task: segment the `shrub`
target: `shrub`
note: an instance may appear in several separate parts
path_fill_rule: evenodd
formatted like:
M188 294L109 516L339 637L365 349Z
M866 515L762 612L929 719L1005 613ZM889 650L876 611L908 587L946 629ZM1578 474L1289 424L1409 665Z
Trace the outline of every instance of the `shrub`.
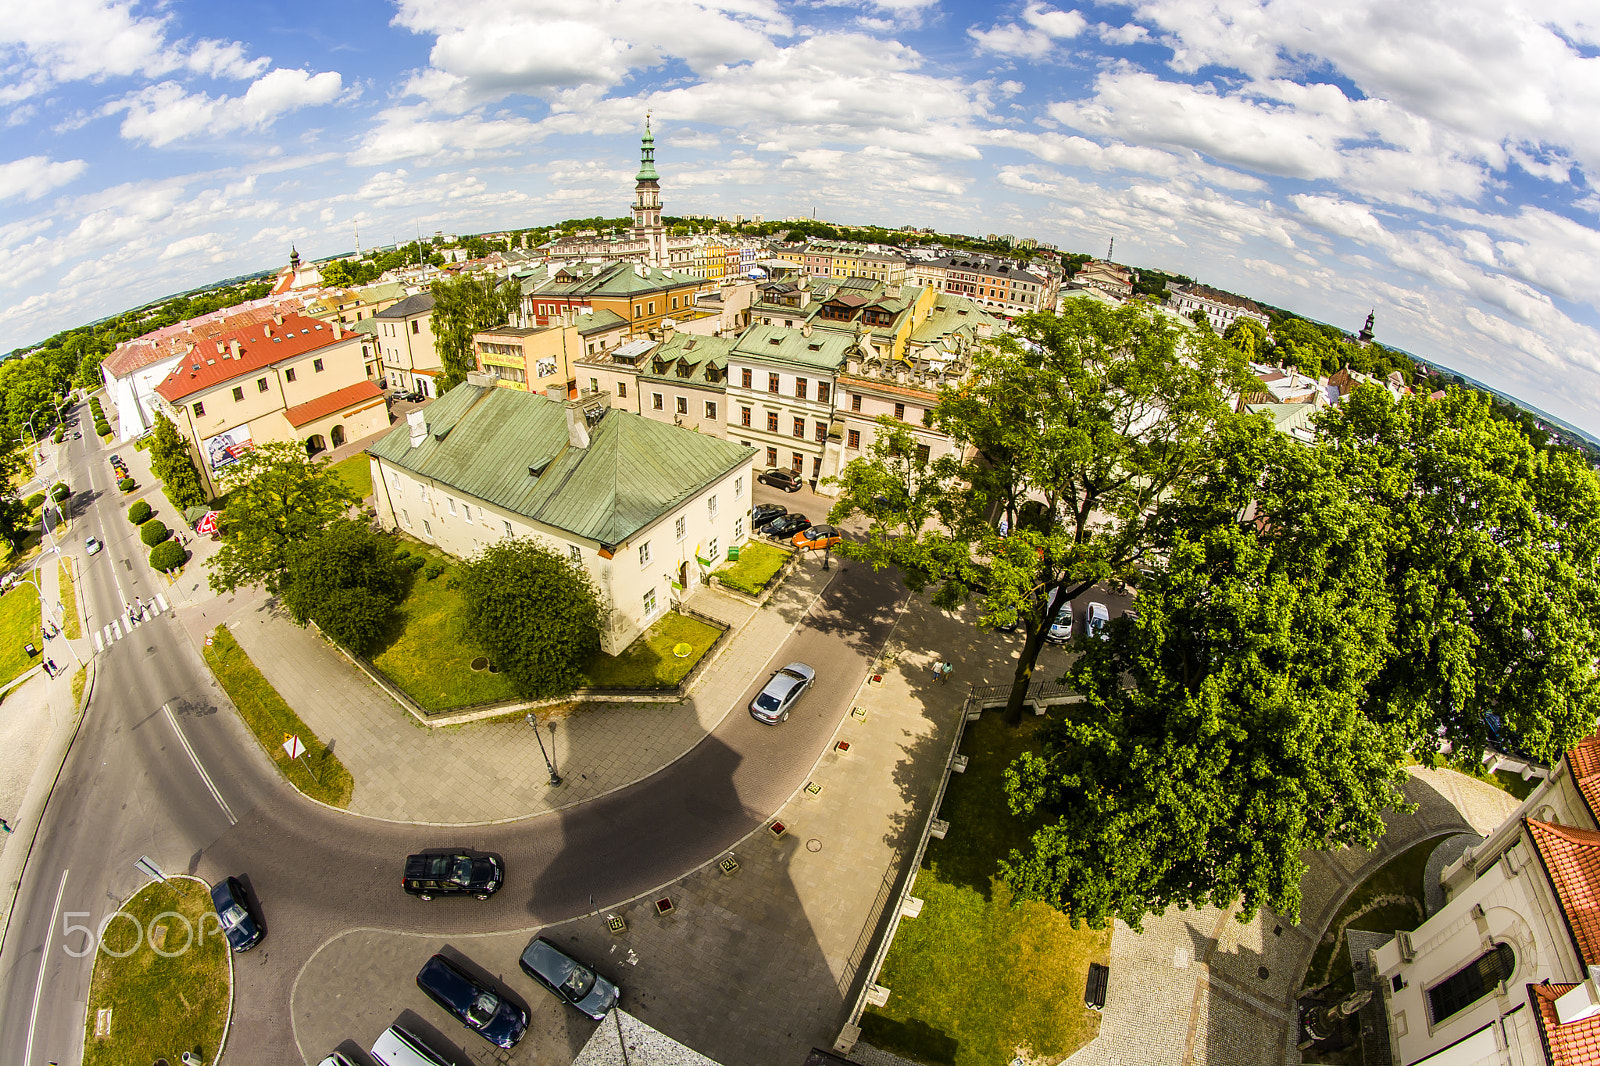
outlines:
M94 426L94 430L97 436L105 437L111 434L110 425L104 422L97 421Z
M121 491L126 492L132 492L136 487L136 482L130 477L121 480L118 484Z
M53 436L54 443L60 444L64 440L65 434L65 430L59 427L55 432Z
M167 540L155 546L149 556L149 563L152 568L161 571L171 570L183 565L188 556L188 552L174 540Z
M140 527L140 536L142 541L146 546L153 547L166 540L171 533L166 526L158 520L149 520Z
M403 565L413 572L420 570L427 564L426 558L420 555L410 557L404 561Z
M393 557L396 562L408 558L411 554L410 550L405 548L399 548L394 553Z
M71 494L69 489L65 483L58 482L50 491L51 498L59 503L67 499Z
M38 509L44 502L46 498L44 493L35 493L27 497L24 502L25 506L30 510Z
M139 500L130 506L128 513L129 521L137 526L142 525L150 519L152 514L152 509L149 503L144 500Z
M435 562L427 565L424 571L424 575L427 580L433 580L445 572L445 565Z

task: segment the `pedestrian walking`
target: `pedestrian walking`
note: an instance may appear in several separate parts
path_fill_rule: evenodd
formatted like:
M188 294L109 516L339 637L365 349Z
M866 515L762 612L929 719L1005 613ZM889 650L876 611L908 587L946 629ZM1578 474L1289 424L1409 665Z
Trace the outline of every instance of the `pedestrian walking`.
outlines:
M0 817L0 830L8 834L14 832L13 828L6 819Z
M940 684L946 683L947 674L946 673L948 665L945 661L939 660L934 665L934 671L938 679Z
M950 662L946 661L942 663L942 667L940 679L942 684L947 682L953 670L953 666Z
M999 519L998 530L999 536L1002 540L1007 537L1009 528L1008 520L1003 516Z
M46 662L47 668L52 678L56 676L59 669L52 659L48 659Z

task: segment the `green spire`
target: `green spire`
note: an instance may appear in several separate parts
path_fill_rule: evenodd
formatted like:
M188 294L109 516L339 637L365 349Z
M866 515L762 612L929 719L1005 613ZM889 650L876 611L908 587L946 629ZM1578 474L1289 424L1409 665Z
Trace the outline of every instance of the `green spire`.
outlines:
M641 142L641 164L639 172L636 177L636 182L653 181L659 181L659 176L655 169L653 157L654 153L654 139L650 129L650 120L647 114L647 126Z

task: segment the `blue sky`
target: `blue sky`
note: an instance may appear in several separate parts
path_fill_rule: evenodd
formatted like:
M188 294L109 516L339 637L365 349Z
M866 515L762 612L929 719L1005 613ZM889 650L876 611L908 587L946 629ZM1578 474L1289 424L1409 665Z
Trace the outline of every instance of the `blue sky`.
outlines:
M643 112L653 110L667 212L784 215L1025 235L1100 254L1113 236L1119 261L1171 270L1353 329L1375 307L1379 338L1445 363L1600 434L1600 122L1600 9L1588 0L1422 0L1142 0L1100 4L708 0L401 0L395 3L143 3L58 0L11 6L0 32L0 352L167 293L283 262L292 241L309 257L380 243L437 230L471 232L627 211Z

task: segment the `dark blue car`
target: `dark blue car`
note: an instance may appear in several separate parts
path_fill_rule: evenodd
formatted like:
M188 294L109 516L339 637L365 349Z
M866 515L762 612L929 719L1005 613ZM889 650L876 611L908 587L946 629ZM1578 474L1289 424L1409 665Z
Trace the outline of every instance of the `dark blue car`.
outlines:
M229 876L211 887L211 896L219 922L231 948L236 952L248 951L262 939L263 931L250 912L243 886L236 878Z
M525 1034L529 1019L526 1011L508 1000L504 995L479 981L445 956L435 953L417 975L417 985L432 1000L455 1017L464 1025L498 1047L505 1049L513 1048Z

